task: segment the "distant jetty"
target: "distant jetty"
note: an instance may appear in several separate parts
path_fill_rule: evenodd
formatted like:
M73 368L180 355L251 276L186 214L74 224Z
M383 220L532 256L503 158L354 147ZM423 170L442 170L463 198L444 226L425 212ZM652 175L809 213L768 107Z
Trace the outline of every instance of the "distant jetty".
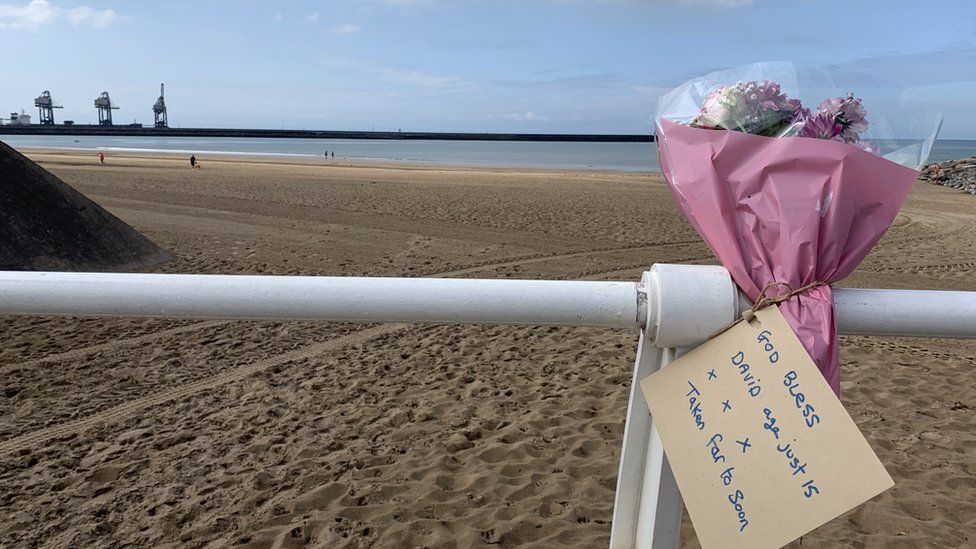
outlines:
M201 128L158 128L75 124L71 125L0 125L0 135L146 136L151 137L226 137L344 139L379 140L449 140L472 141L529 141L552 142L653 142L653 135L607 134L557 134L491 133L425 132L391 131L335 131Z

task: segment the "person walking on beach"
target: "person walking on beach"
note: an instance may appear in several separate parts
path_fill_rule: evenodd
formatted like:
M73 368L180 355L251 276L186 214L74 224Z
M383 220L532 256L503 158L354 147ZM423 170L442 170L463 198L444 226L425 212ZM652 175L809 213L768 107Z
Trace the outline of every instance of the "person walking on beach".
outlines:
M329 157L329 153L328 149L325 149L324 153L324 157L328 158Z
M191 155L190 160L191 169L195 168L196 166L196 159L195 155Z
M100 163L103 164L105 163L105 157L103 152L100 152L99 155Z
M334 149L331 153L331 156L334 160Z

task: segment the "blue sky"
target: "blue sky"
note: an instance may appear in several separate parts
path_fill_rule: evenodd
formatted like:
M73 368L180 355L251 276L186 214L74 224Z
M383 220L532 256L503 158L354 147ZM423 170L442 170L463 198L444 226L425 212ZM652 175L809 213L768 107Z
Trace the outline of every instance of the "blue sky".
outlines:
M0 80L0 114L23 109L37 117L32 99L47 88L64 108L55 116L84 123L97 119L92 100L105 89L117 104L116 121L150 123L160 81L166 83L171 126L445 131L649 133L658 97L669 88L702 73L761 60L785 60L871 67L903 85L912 87L945 112L944 137L976 139L976 2L783 0L404 0L125 2L118 0L0 0L0 49L6 62Z

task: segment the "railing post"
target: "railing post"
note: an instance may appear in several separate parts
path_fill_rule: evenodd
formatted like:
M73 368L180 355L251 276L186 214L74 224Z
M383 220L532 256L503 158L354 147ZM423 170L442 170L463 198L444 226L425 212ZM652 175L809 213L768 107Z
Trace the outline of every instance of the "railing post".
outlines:
M651 271L644 273L642 284L647 296L647 312L646 323L641 332L632 380L617 483L610 545L612 549L648 548L653 549L676 549L678 545L683 503L660 439L640 388L640 381L671 362L685 350L674 348L695 345L732 320L736 312L737 291L726 270L720 267L676 265L655 265Z
M652 347L650 338L641 334L633 375L617 482L610 545L612 549L648 548L673 549L677 547L682 511L682 501L666 458L658 435L640 389L640 381L673 360L674 350Z

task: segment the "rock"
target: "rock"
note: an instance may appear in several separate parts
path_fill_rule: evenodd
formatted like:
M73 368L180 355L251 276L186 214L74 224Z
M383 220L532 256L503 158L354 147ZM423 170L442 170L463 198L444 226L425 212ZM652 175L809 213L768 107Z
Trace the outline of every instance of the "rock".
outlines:
M928 181L945 186L961 190L970 194L976 195L976 156L966 159L945 161L926 165L920 172L919 179ZM935 166L939 167L938 175L936 175Z
M46 170L0 141L0 236L0 270L121 271L157 264L171 258L167 252Z

